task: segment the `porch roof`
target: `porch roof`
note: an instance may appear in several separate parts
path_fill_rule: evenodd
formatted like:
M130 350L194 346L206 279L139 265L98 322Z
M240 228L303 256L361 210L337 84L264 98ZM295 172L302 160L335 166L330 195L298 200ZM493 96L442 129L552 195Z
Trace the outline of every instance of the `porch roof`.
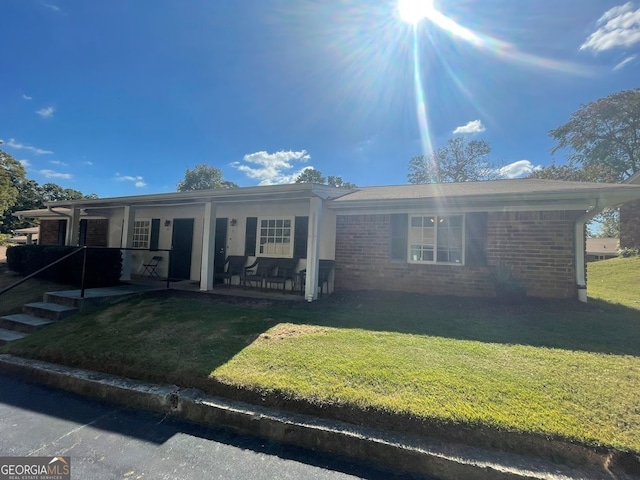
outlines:
M219 204L278 201L289 201L295 199L307 199L313 197L319 197L323 199L336 198L349 192L350 190L309 183L295 183L297 184L276 185L215 189L191 191L117 197L112 197L101 199L86 199L48 202L44 204L51 207L80 208L84 209L97 208L111 208L122 207L126 205L137 206L159 206L182 205L206 203L211 201Z

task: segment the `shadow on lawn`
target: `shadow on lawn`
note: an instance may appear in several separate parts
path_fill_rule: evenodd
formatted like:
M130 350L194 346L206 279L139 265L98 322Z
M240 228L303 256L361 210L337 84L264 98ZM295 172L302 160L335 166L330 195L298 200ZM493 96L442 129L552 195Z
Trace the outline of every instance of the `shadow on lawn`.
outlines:
M310 323L341 328L357 328L371 330L435 336L492 343L515 344L613 354L640 356L640 311L619 305L591 299L587 304L574 300L552 300L531 298L518 305L503 305L492 299L460 297L441 297L389 292L344 292L335 294L325 300L311 304L291 307L293 317L289 321L296 322L295 310L300 310L299 323Z

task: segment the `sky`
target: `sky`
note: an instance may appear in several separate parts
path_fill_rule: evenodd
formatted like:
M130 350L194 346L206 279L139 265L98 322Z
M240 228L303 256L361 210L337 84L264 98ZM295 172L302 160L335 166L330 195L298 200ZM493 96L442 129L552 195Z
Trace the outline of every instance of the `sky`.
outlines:
M565 152L550 153L555 144L548 131L561 126L582 105L619 91L640 87L640 0L625 2L613 0L448 0L435 1L389 0L115 0L0 0L0 147L22 162L30 179L105 197L172 192L188 169L204 163L222 169L225 179L244 186L292 183L302 169L312 167L361 186L406 184L409 159L445 145L453 137L487 141L492 147L491 160L501 164L507 177L518 177L552 162L565 163Z

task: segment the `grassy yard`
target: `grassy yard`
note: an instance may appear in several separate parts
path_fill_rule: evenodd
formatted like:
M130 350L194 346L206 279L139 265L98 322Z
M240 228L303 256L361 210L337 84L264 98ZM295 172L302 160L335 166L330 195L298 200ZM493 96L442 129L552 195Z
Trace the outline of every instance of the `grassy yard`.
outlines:
M585 305L572 301L532 301L523 307L498 305L488 300L399 294L340 293L313 304L231 300L208 295L147 296L130 299L103 310L73 317L0 351L141 378L202 388L215 394L224 384L327 407L348 406L448 424L470 424L504 430L537 433L640 452L640 410L637 405L640 388L640 306L637 302L640 258L602 261L589 266L589 295L597 299ZM609 287L609 280L620 283Z
M0 316L20 312L24 304L33 302L42 301L43 295L46 291L61 290L60 284L48 281L36 279L31 279L0 296ZM5 264L0 263L0 290L5 288L20 280L22 277L8 271Z

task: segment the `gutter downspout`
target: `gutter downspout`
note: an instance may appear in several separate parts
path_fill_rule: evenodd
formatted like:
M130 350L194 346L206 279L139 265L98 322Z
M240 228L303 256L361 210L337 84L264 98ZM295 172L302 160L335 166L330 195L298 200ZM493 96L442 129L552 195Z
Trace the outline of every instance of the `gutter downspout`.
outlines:
M603 211L607 203L604 199L598 198L594 207L590 208L580 217L576 220L574 233L575 241L575 260L576 282L578 290L578 300L584 303L587 303L586 278L585 249L585 231L584 233L585 224Z

